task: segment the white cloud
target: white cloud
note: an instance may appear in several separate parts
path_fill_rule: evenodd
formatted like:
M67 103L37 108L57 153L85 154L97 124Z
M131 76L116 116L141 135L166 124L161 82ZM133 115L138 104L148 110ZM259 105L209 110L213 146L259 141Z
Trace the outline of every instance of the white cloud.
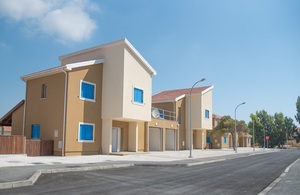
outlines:
M0 0L0 15L5 17L10 18L17 22L23 22L23 25L29 25L30 30L35 29L35 31L44 33L59 40L63 42L73 41L77 42L89 39L96 28L96 22L89 16L88 11L98 11L100 10L96 3L92 3L88 0L75 0L71 1L65 0L62 1L58 0Z
M65 7L62 9L57 9L50 12L42 19L41 23L41 27L43 31L51 35L57 35L60 40L69 41L78 41L85 40L89 38L96 27L95 22L82 10L80 8L71 6L72 7Z

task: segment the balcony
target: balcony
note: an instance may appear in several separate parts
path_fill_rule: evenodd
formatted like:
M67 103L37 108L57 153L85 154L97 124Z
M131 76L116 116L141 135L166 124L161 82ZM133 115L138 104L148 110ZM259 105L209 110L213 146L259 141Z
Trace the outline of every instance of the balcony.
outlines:
M164 110L159 108L152 107L151 114L152 118L154 118L163 120L167 120L176 121L176 113L171 111Z

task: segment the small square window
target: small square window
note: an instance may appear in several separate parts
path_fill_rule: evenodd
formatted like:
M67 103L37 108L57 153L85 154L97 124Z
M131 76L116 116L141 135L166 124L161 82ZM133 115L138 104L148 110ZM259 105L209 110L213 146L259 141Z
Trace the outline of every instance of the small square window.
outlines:
M93 83L88 82L84 81L81 81L80 84L80 99L85 100L91 101L95 101L95 97L96 85Z
M47 92L47 85L46 84L42 84L41 95L42 100L43 99L46 98Z
M143 104L144 102L144 93L142 89L134 88L133 97L134 95L133 99L134 103Z
M81 123L79 124L78 141L81 142L93 142L94 140L94 126L95 126L94 124L86 123Z
M208 119L209 119L209 110L206 109L205 112L205 118Z

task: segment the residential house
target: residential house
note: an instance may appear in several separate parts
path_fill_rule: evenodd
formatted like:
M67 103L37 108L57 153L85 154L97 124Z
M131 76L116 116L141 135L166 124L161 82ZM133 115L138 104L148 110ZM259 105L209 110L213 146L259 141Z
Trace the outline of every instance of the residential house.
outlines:
M60 66L27 75L21 77L26 84L26 92L23 133L28 139L54 140L54 155L109 154L113 152L128 151L136 152L148 150L148 124L151 120L152 77L156 74L155 70L150 65L133 46L127 39L122 39L117 41L82 50L59 57L61 64Z
M24 106L24 100L22 100L2 117L0 120L0 135L22 135L23 118Z
M216 134L217 135L208 134L207 139L207 141L212 149L213 149L232 148L233 146L232 141L232 137L231 133L226 133L222 135ZM214 114L212 116L212 120L213 128L214 128L218 125L221 120L222 116L221 116Z
M163 111L159 111L159 117L163 118L164 114L161 112L168 113L167 118L178 120L178 130L175 130L174 134L177 135L177 148L181 150L190 149L190 129L192 129L193 133L192 147L196 149L202 149L206 148L206 131L212 129L212 92L213 86L207 86L203 87L193 88L192 93L190 88L164 91L153 96L152 99L152 106L157 109ZM151 126L149 130L151 134L151 132L154 128ZM191 101L191 107L190 104L190 99Z

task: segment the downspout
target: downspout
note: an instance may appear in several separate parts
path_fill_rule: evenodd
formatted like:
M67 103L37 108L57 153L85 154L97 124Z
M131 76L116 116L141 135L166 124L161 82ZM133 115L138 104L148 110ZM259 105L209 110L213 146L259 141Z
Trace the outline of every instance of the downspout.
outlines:
M62 156L65 156L65 140L66 124L66 114L67 98L67 92L68 78L68 74L63 67L62 70L65 74L65 82L64 91L65 89L64 94L64 104L63 119L63 130L62 145Z

